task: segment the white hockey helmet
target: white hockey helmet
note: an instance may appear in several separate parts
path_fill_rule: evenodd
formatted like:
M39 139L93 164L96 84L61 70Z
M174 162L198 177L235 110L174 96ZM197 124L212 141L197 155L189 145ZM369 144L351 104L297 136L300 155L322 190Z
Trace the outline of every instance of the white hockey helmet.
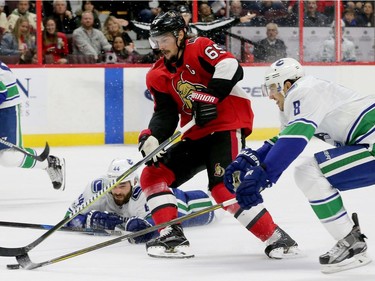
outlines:
M133 164L134 163L132 159L114 159L111 163L109 167L107 172L107 176L111 179L115 179L122 175L125 172L130 169ZM139 181L139 177L137 173L133 172L128 176L121 181L124 182L130 181L132 187L133 187L137 185Z
M270 96L269 87L274 84L275 84L277 88L278 92L282 92L284 86L285 80L296 80L304 76L304 71L302 65L296 60L292 58L282 58L273 63L266 71L265 76L265 83L262 87L263 96Z

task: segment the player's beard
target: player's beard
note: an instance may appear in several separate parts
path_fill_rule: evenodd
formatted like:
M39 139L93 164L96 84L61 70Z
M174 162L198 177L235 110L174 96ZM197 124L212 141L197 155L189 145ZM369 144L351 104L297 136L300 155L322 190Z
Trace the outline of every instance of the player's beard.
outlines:
M114 202L117 204L115 205L121 206L125 204L129 201L131 195L131 191L130 193L126 195L120 194L117 195L113 194L112 194Z

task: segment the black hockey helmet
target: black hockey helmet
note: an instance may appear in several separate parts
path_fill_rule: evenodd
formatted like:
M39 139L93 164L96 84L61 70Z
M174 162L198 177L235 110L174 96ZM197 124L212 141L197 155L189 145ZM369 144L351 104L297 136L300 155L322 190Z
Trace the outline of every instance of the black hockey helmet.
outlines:
M186 25L184 20L180 13L176 11L171 10L164 13L160 14L155 18L151 24L150 29L150 36L153 37L159 36L166 33L170 32L172 33L177 37L179 29L180 30L185 30Z

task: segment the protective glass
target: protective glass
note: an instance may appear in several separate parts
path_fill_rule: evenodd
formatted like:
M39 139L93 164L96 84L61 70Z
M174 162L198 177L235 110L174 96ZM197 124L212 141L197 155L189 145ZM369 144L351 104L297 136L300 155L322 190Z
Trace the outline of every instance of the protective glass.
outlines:
M270 96L282 91L281 87L277 87L275 83L272 84L268 86L266 84L262 84L261 86L262 92L262 96L265 97L270 97Z
M149 40L152 49L160 49L160 47L168 45L174 42L175 42L175 38L173 34L171 33L166 33L159 36L150 37Z

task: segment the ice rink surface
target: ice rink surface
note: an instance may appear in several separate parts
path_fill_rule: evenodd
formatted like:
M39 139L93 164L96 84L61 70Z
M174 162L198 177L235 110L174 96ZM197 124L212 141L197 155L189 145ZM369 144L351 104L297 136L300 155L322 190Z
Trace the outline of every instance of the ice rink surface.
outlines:
M131 245L126 241L67 260L34 270L8 270L5 265L16 262L14 257L0 257L0 281L23 281L27 280L50 281L87 280L93 281L136 280L184 281L199 280L226 281L235 280L239 281L326 280L375 281L375 261L364 267L329 275L321 274L318 257L330 249L335 243L316 218L303 194L297 188L293 180L294 164L291 165L275 186L262 192L266 206L276 222L299 243L302 254L298 258L279 260L270 260L264 253L265 244L257 239L228 214L221 210L217 212L219 220L210 225L185 229L185 233L191 244L196 258L182 260L156 259L147 256L144 245ZM61 221L69 205L74 201L84 188L88 181L104 173L113 158L132 157L139 161L140 156L135 146L113 145L100 146L68 147L51 147L51 154L65 157L67 169L67 183L65 192L54 191L45 170L27 170L0 167L0 220L54 225ZM34 262L42 262L112 238L65 232L56 232L28 253ZM370 187L342 193L348 212L357 212L363 233L368 237L368 254L375 259L375 229L374 210L375 188ZM0 227L0 247L20 247L28 244L43 234L45 230ZM201 173L180 188L184 190L199 189L206 190L207 182L205 174ZM318 141L312 141L300 157L304 157L328 146ZM248 146L258 148L262 142L249 142Z

